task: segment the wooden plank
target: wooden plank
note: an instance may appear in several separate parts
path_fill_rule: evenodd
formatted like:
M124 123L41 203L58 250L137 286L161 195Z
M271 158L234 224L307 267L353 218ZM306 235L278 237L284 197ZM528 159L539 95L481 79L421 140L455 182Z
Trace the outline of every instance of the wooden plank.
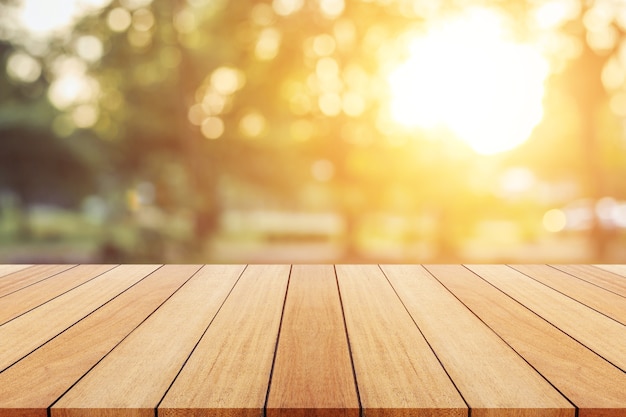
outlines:
M464 401L400 301L377 265L337 265L336 269L345 318L363 412L367 417L436 416L468 416L468 410Z
M36 265L10 274L0 278L0 297L3 297L13 292L55 275L61 272L70 269L76 265Z
M596 354L464 267L459 265L429 265L425 267L450 291L487 325L491 328L570 400L579 408L579 417L615 417L622 416L626 407L626 374Z
M621 277L626 277L626 265L620 265L616 264L612 265L606 264L596 264L595 267L611 272Z
M587 306L608 316L621 323L626 325L626 298L559 270L546 265L529 265L510 265L515 269L532 278L574 299Z
M552 265L553 267L572 275L622 296L626 298L626 277L619 274L619 268L625 267L621 265L599 265L595 266L589 265ZM626 267L622 270L626 275Z
M51 409L52 417L105 416L139 416L152 417L156 407L227 296L243 270L243 266L205 266L168 300L138 328L134 331L57 402Z
M293 265L291 274L268 399L266 415L270 417L303 417L308 416L323 417L346 416L358 417L360 412L342 312L334 270L331 265Z
M531 367L495 333L476 317L421 266L415 265L386 265L382 268L398 295L468 404L472 411L472 416L478 417L497 416L503 417L536 416L574 416L576 409L540 375Z
M182 285L201 267L197 265L165 265L114 299L0 374L0 417L47 417L47 409L65 392Z
M16 272L30 267L34 265L26 264L2 264L4 265L0 265L0 277L2 277L12 273Z
M113 269L81 286L70 291L34 309L14 320L0 326L0 370L3 370L34 350L122 292L158 268L158 265L124 265Z
M256 265L248 267L236 285L158 408L159 417L186 416L226 416L230 417L249 416L260 417L263 411L287 285L290 267L286 265Z
M470 265L468 268L560 329L621 369L626 371L626 329L623 325L538 282L507 266L501 265Z
M101 274L113 268L115 265L81 265L62 272L50 279L43 280L20 290L14 292L0 299L0 325L44 303Z

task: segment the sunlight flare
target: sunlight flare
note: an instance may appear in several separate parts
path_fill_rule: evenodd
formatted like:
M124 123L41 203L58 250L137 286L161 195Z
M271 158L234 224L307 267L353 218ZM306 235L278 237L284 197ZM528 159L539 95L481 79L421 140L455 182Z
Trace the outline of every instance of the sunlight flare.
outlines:
M479 154L492 154L512 149L526 140L543 116L544 83L549 73L548 63L532 46L507 39L504 19L494 11L475 9L458 17L440 21L422 36L415 38L410 46L408 59L393 71L388 78L391 91L391 113L394 120L402 125L427 129L442 127L450 130Z
M102 9L111 3L111 0L59 0L55 1L45 0L25 0L20 4L17 19L19 23L27 30L30 35L42 37L46 37L58 31L64 32L70 30L74 23L82 16L90 12Z

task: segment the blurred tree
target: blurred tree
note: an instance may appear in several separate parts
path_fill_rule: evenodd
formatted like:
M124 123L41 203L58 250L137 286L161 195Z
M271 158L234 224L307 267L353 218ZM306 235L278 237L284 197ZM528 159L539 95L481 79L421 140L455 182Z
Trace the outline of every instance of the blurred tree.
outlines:
M597 109L607 108L607 83L614 85L612 95L624 94L623 32L626 7L606 0L571 0L490 2L398 0L394 1L292 0L116 0L99 2L100 6L80 18L71 33L51 39L44 54L37 55L20 48L17 35L0 45L3 62L1 123L11 117L16 126L41 124L49 133L49 150L79 162L59 162L73 177L76 202L91 189L114 198L120 219L129 213L148 228L146 238L154 244L141 255L143 260L160 260L167 246L163 231L177 219L192 217L193 230L184 237L186 259L204 256L203 243L216 232L223 202L233 183L252 184L264 197L250 205L296 210L312 207L306 187L319 187L332 197L318 206L342 213L346 223L346 259L360 261L359 235L365 217L373 212L431 213L438 227L435 245L439 260L458 259L458 243L496 204L490 185L472 186L472 172L491 162L473 155L469 148L450 136L435 142L427 133L400 128L389 116L388 74L406 58L408 43L425 29L425 22L478 3L510 12L522 38L535 36L560 69L550 82L562 95L547 95L557 108L573 100L572 113L555 112L555 123L572 128L555 134L546 121L513 160L528 152L535 154L522 162L549 173L579 173L585 159L586 194L595 199L624 192L622 183L608 184L605 161L612 160L611 172L623 172L626 163L607 150ZM581 144L578 157L559 157L561 144L576 137ZM596 220L593 237L600 260L606 239ZM6 130L14 137L32 137L31 131ZM259 197L238 195L241 206ZM23 141L11 147L40 148ZM544 155L536 155L540 145Z
M47 99L45 93L50 86L44 72L41 58L32 54L18 44L5 40L0 43L0 194L8 194L23 214L28 207L34 205L51 205L74 209L79 208L83 198L93 193L96 189L95 168L68 143L61 140L51 131L51 124L58 112ZM18 226L18 237L27 238L31 235L29 225L22 214Z
M608 255L607 248L612 235L610 227L602 222L595 207L602 198L609 196L620 198L626 197L626 190L616 178L622 178L625 173L626 161L623 128L619 119L625 117L624 94L626 75L626 3L607 0L582 1L554 0L543 2L524 1L512 2L508 11L519 13L523 8L527 31L536 30L538 39L552 59L557 70L551 80L548 100L555 100L552 110L559 108L547 116L527 148L525 163L556 176L565 174L577 178L583 197L592 200L592 223L589 232L589 239L593 248L592 258L598 261L606 260ZM564 147L570 151L554 157Z
M389 152L385 137L374 132L382 79L374 79L379 63L377 45L392 41L406 26L415 23L415 16L401 13L397 6L359 3L307 2L218 1L136 2L114 2L99 15L89 16L73 31L74 42L91 35L100 38L106 51L101 60L90 67L101 88L100 117L93 129L103 137L118 142L124 172L136 181L148 181L155 185L159 207L174 209L186 205L195 215L196 238L201 241L214 232L220 209L220 177L231 176L262 187L281 207L298 208L301 187L307 182L327 182L336 189L338 208L344 213L348 227L348 257L356 257L356 227L365 208L381 207L377 190L387 181L398 180L403 173L388 170L383 160L371 159L364 167L358 155ZM369 21L382 15L384 23L370 28ZM421 186L410 191L419 198Z

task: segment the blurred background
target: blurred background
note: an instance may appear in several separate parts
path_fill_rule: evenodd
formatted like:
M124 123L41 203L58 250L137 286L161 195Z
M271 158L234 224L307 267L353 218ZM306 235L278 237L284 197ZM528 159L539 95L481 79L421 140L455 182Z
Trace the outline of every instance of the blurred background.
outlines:
M0 0L0 262L626 262L626 1L615 0Z

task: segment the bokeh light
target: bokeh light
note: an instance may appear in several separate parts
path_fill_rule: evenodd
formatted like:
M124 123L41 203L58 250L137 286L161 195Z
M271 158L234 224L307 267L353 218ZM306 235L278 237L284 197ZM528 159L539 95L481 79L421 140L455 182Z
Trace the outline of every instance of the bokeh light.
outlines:
M153 14L149 9L142 8L133 12L132 18L132 22L133 28L139 31L148 31L153 28L155 22L155 18Z
M42 69L38 61L29 55L21 52L15 52L7 59L7 72L10 77L17 81L29 83L36 81L40 77Z
M93 105L87 104L83 104L78 106L73 110L72 115L72 119L76 127L81 128L89 128L95 125L96 121L97 123L99 113L97 108Z
M543 225L548 232L554 233L559 232L563 230L567 224L567 218L565 214L562 210L556 209L551 209L544 214L543 219Z
M208 117L203 120L201 127L202 134L208 139L218 139L223 135L225 128L224 122L221 118L212 116L213 117Z
M266 119L259 111L253 110L244 115L241 119L239 125L240 130L243 135L249 138L255 138L260 136L265 131L266 127Z
M315 53L319 56L327 56L333 54L336 48L336 42L334 37L328 34L322 34L315 37L313 41L313 49Z
M344 10L345 6L344 0L319 0L319 5L322 12L327 18L334 19L341 15Z
M84 60L90 62L95 62L99 60L102 56L103 52L103 46L101 41L96 36L82 36L76 40L76 54Z
M220 67L214 70L210 77L211 85L217 92L223 95L229 95L242 88L245 82L245 76L239 69L223 66L225 67Z
M53 105L59 109L63 110L74 104L94 100L98 93L98 86L96 81L87 77L77 74L69 73L58 78L52 83L48 92L48 96Z
M111 10L108 14L107 19L107 23L110 29L115 32L123 32L127 30L130 26L132 22L132 17L129 11L124 8L119 7Z
M519 0L504 2L428 0L184 0L175 2L144 0L24 0L0 3L0 121L0 261L137 262L396 262L626 262L626 87L626 2L603 0Z
M281 16L287 16L294 13L298 12L304 5L304 0L273 0L272 4L273 10L274 8L275 13Z
M258 38L255 49L255 55L259 60L263 61L267 61L275 58L278 53L280 45L281 39L281 35L279 31L274 28L266 28L261 31Z

